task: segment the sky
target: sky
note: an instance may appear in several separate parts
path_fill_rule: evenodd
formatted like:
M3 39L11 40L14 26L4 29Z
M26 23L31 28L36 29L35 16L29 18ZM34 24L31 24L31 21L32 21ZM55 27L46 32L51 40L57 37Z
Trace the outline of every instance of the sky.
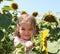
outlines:
M19 9L18 7L18 11L20 11L24 10L30 14L35 11L39 11L38 12L42 17L46 12L47 14L50 10L51 13L51 10L53 14L57 15L57 17L60 18L60 17L59 17L60 13L56 14L58 12L60 12L60 0L13 0L18 3ZM9 4L13 1L9 2L5 1L1 3L0 6L0 11L1 9L4 5L11 5Z

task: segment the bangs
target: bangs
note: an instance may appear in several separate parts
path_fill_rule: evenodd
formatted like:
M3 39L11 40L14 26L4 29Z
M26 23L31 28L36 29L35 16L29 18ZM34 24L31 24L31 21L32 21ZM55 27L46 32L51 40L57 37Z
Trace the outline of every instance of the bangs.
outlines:
M19 19L18 24L20 25L28 23L35 27L36 23L36 21L34 17L35 16L27 15L29 14L26 14L22 15Z

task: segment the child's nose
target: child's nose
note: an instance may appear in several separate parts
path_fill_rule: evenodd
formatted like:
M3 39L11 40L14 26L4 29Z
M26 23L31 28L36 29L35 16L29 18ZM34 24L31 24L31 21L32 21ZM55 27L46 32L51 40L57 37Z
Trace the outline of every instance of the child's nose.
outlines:
M25 33L28 34L29 32L27 29Z

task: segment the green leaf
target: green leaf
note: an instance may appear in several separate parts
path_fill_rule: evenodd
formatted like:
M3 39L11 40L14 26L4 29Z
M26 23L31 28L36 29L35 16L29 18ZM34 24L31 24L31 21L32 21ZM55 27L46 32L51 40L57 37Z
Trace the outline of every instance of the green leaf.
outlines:
M51 32L51 34L58 34L60 32L60 28L56 27L58 28L53 29Z
M58 39L57 44L59 50L60 48L60 39Z
M0 47L0 54L6 54L6 50L2 47L1 49Z
M31 54L37 54L37 52L33 51L32 50Z
M0 14L0 27L5 28L9 28L7 27L11 24L12 18L12 17L7 14Z
M58 49L57 42L55 41L52 42L48 41L47 48L48 48L48 52L53 53L57 53Z
M4 36L4 34L0 29L0 42L1 40Z
M20 43L15 47L18 48L24 47L24 45Z
M10 6L5 5L3 8L5 10L9 10L7 11L12 10Z

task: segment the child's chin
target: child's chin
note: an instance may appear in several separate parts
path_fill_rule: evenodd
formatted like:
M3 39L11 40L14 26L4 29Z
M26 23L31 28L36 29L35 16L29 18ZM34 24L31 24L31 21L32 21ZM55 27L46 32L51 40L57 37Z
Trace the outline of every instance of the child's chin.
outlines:
M30 40L30 38L23 38L26 40Z

